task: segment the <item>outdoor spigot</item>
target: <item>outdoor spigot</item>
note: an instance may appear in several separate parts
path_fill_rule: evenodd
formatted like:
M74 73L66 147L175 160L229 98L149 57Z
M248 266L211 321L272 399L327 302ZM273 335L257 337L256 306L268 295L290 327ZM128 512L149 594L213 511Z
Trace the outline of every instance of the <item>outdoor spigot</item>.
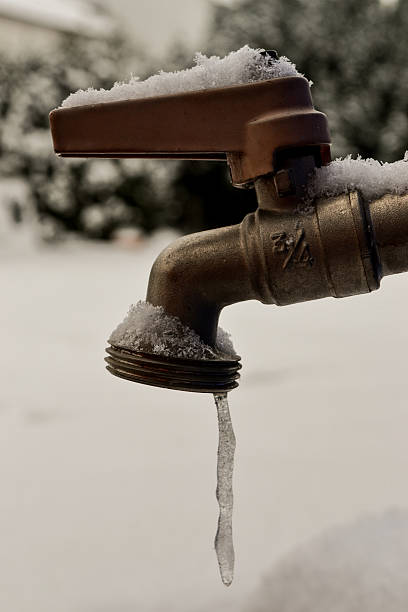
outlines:
M246 216L240 224L181 237L161 253L152 267L146 300L180 319L182 323L197 332L205 344L215 347L219 315L224 306L254 298L266 304L284 305L327 297L345 297L378 289L382 276L408 270L408 196L389 195L369 203L357 192L317 200L306 206L306 183L316 168L330 163L330 140L326 116L313 108L308 81L301 77L285 77L251 84L151 98L104 103L56 110L50 114L55 150L58 155L68 157L137 157L223 160L228 162L234 186L255 186L258 210ZM108 369L114 374L137 382L186 390L212 392L227 391L237 386L239 357L210 360L178 360L112 346L108 350Z

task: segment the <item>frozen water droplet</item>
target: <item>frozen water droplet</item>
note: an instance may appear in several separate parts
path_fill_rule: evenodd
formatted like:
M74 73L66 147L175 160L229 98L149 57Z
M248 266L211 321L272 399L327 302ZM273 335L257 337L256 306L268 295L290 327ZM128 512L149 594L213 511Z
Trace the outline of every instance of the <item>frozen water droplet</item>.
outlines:
M236 442L229 411L227 393L214 394L218 414L219 436L217 472L217 484L216 495L219 505L219 514L218 527L215 539L215 547L222 581L227 587L232 583L234 570L234 552L232 532L233 492L232 486L234 457Z

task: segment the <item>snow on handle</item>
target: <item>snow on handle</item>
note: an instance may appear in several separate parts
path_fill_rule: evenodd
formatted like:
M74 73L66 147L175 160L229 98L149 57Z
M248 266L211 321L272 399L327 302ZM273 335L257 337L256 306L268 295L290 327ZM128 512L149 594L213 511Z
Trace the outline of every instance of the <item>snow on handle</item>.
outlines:
M160 72L141 82L138 77L132 76L128 82L116 82L110 90L102 89L96 90L92 88L81 90L71 94L62 103L63 108L106 102L134 99L173 94L189 91L217 88L289 76L302 76L297 70L295 65L287 58L283 56L276 61L262 55L263 49L254 49L246 45L240 49L230 53L223 58L216 56L208 57L199 52L195 53L194 61L196 65L189 69L172 72Z

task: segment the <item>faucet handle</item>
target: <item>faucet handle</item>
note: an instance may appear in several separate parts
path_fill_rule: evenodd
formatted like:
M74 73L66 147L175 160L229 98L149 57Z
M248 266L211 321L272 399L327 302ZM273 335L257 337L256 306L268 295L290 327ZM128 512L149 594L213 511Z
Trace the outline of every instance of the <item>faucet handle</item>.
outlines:
M309 147L317 148L323 164L329 159L330 138L326 116L314 109L308 81L299 75L246 84L139 99L134 99L55 109L49 114L55 152L62 157L152 158L229 161L233 184L238 186L252 183L256 178L277 170L277 153L282 150Z

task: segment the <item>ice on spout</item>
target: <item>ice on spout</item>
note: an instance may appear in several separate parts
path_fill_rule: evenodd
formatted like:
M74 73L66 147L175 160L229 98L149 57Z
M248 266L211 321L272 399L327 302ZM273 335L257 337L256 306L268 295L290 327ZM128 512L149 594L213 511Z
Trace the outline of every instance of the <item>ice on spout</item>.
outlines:
M194 60L195 66L189 69L172 72L160 72L143 81L133 75L128 82L116 82L110 90L101 89L97 90L92 88L78 91L69 95L62 103L63 108L107 102L144 98L183 92L224 87L289 76L301 76L296 67L289 59L283 56L273 61L269 58L262 55L263 49L255 49L246 45L240 49L230 53L223 58L216 56L208 57L198 51L195 55Z

